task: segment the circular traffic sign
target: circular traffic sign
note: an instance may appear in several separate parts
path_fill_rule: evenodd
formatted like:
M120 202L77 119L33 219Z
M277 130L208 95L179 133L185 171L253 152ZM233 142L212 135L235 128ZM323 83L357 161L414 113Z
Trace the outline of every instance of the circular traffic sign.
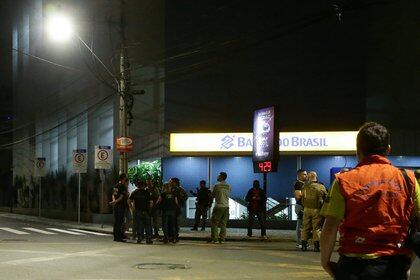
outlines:
M102 150L104 149L100 150L99 150L97 155L98 159L102 161L106 161L108 159L109 155L107 150Z
M37 168L41 169L44 168L45 164L45 162L43 161L37 161L36 165L37 167Z
M81 153L76 153L74 156L74 161L79 164L83 163L85 160L85 155Z

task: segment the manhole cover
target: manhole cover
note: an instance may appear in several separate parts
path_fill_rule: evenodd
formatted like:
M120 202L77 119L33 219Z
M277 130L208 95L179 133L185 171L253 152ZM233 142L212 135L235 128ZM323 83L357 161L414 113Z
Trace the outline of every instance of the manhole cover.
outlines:
M185 269L190 269L190 266L185 264L181 264L165 263L144 263L136 265L136 268L144 270L166 270Z

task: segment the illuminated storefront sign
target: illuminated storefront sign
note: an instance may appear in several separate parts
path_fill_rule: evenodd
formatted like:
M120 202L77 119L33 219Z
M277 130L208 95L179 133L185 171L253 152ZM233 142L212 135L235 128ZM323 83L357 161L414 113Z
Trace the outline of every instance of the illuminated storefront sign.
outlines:
M170 152L177 153L185 152L186 153L199 152L203 153L207 152L228 154L238 152L252 152L253 142L253 133L170 133ZM356 151L356 141L357 131L338 131L336 132L281 132L279 138L279 148L280 152L352 152Z
M275 107L269 107L254 111L253 132L253 164L255 173L268 173L277 171L279 151L279 133Z

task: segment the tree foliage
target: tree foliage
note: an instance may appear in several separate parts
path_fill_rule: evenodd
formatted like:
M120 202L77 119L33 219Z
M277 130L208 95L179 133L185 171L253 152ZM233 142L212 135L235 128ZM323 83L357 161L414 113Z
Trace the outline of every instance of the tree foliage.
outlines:
M138 180L152 180L154 185L160 185L162 180L161 163L160 159L152 162L141 162L140 165L139 165L129 168L128 175L129 179L131 183L135 183Z

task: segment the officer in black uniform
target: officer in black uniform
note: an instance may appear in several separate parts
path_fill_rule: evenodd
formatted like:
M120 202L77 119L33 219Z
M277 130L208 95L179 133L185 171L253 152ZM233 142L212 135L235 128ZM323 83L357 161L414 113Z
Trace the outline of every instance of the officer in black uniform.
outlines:
M114 191L112 196L112 200L109 204L114 207L114 227L113 229L114 241L121 242L125 242L124 237L124 217L127 204L125 199L126 195L126 191L128 184L128 179L125 173L119 175L118 182L114 188Z
M177 200L178 208L176 212L176 235L175 233L176 238L175 241L178 242L179 240L179 235L181 219L182 210L188 198L188 195L183 187L181 186L179 178L173 177L175 178L171 178L169 182L171 186L171 192L176 196Z
M153 205L153 200L150 193L147 189L146 182L144 181L139 181L137 184L137 189L131 193L129 199L129 203L135 210L137 239L137 243L141 243L144 238L144 233L146 233L146 244L153 244L152 237L151 216L151 212Z
M208 210L211 206L212 200L211 191L206 187L206 183L205 179L200 181L200 186L197 190L197 194L191 191L189 192L198 198L196 198L196 203L195 222L194 227L190 230L195 231L197 231L199 226L201 217L202 217L201 224L201 231L205 231L206 222L207 218L207 214Z
M157 200L159 199L160 195L160 191L157 185L150 179L149 178L146 182L147 188L150 194L153 201L153 206L151 210L151 220L153 232L153 238L159 239L159 224L158 219L160 210L158 206L157 205Z

